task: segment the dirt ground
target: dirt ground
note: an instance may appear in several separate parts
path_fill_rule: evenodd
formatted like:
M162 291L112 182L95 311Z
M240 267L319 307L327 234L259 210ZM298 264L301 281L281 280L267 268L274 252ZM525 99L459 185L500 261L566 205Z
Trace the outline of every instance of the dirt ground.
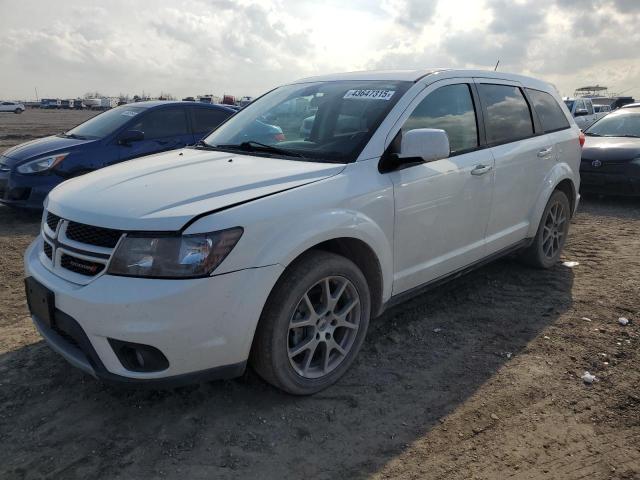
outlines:
M353 368L337 385L313 397L298 398L279 393L249 371L242 379L204 384L171 391L124 390L105 386L71 367L40 340L28 317L22 285L22 252L37 233L39 217L0 208L0 479L71 478L113 479L180 478L340 479L344 478L459 479L640 479L640 199L589 198L583 201L571 229L564 259L580 262L572 268L560 264L548 271L531 270L511 258L501 260L393 309L373 321L366 344ZM85 113L28 111L21 116L0 116L0 142L3 147L76 124ZM579 377L588 369L598 380L587 386ZM620 316L631 320L627 327L617 323Z

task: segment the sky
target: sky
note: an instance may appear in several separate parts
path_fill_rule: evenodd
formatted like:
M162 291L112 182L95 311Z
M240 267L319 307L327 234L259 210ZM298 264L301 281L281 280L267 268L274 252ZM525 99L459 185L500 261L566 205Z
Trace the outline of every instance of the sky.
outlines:
M563 95L570 95L578 87L593 84L607 85L611 91L640 96L640 0L381 0L183 0L0 0L0 99L34 99L36 87L39 97L74 98L96 90L104 95L169 93L179 98L209 93L256 96L276 86L302 77L344 71L385 69L476 68L492 70L499 59L499 70L534 76L552 82Z

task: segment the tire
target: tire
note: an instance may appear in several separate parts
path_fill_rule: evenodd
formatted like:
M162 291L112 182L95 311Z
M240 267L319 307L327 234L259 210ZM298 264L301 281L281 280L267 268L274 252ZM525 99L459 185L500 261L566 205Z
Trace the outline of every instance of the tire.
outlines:
M286 392L296 395L308 395L316 393L335 383L348 369L353 362L364 341L370 318L371 301L368 285L364 276L357 266L345 257L322 251L310 251L291 264L273 288L261 316L254 340L250 357L251 366L265 381ZM327 288L331 296L329 301L325 295Z
M14 112L16 114L21 114L22 112L22 110L18 108L19 109L15 109Z
M555 190L551 196L545 208L535 237L531 245L524 250L522 256L523 261L531 266L538 268L547 269L553 267L559 260L566 241L569 229L570 213L570 203L565 193L559 190Z

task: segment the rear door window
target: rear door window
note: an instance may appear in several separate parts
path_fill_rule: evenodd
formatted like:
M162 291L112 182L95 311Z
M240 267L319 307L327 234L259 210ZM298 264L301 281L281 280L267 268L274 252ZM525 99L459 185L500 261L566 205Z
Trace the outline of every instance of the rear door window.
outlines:
M442 129L448 134L451 154L472 150L478 147L478 134L475 109L468 84L456 84L441 87L431 93L421 101L406 121L402 128L403 133L410 130L424 128Z
M534 132L532 119L528 104L519 87L507 85L489 84L479 84L478 89L482 103L486 111L485 121L487 140L488 144L499 144L511 142L532 136Z
M229 117L232 113L221 109L211 108L200 108L196 107L191 109L193 122L193 132L201 134L207 133L213 130L221 123Z
M175 108L164 108L152 111L143 116L135 125L131 127L131 130L139 130L143 132L146 140L179 136L188 134L187 122L185 109L181 107Z
M531 89L527 89L527 93L540 120L543 129L546 133L569 128L570 125L560 106L551 94L540 91Z

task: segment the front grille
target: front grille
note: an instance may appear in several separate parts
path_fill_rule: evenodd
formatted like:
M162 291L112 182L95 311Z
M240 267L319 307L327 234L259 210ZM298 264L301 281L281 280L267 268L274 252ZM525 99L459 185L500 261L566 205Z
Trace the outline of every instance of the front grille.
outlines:
M104 264L78 258L63 254L60 263L61 267L76 273L87 276L94 276L101 272L105 268Z
M82 224L74 222L69 222L66 232L66 237L77 242L78 242L101 247L114 248L122 234L121 231Z
M46 256L51 260L52 258L52 248L50 244L46 242L44 242L44 246L43 249Z
M60 217L48 211L47 215L46 222L48 226L51 230L55 232L58 224L60 220Z

